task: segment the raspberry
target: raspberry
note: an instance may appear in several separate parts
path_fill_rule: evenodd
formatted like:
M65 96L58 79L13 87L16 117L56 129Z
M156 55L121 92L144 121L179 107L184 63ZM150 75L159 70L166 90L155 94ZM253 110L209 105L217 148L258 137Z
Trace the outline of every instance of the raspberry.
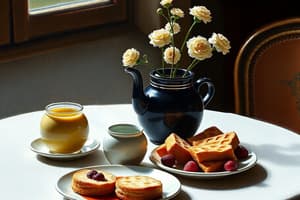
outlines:
M224 165L224 169L227 171L233 171L237 170L238 166L238 163L236 161L232 160L228 160Z
M97 174L98 172L95 170L91 170L87 173L87 177L91 179L93 179L93 176Z
M198 165L194 160L191 160L187 162L184 166L183 170L185 171L196 172L200 171L200 169Z
M248 152L248 151L245 147L240 145L240 146L237 147L235 151L235 154L238 159L243 159L247 158L249 153Z
M166 166L171 167L172 167L176 164L176 160L174 155L170 154L167 154L161 157L161 163Z
M104 177L103 173L98 173L94 175L93 178L94 180L99 181L106 181L105 177Z

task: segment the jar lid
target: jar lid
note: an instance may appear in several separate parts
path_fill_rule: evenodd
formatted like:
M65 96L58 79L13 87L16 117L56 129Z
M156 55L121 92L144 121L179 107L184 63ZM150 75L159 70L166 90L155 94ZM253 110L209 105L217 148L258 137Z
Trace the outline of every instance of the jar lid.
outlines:
M136 125L130 124L117 124L110 126L108 129L109 134L113 135L112 136L125 138L132 137L136 137L141 135L142 134L143 134L142 130L139 129Z

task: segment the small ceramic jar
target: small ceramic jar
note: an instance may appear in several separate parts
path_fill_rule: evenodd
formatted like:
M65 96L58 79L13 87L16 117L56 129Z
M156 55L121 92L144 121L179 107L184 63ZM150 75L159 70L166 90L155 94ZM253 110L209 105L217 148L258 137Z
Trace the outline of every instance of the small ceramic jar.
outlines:
M45 109L45 113L42 118L40 124L40 128L41 138L44 143L49 147L50 152L57 153L72 153L78 151L82 148L88 137L89 130L88 121L86 117L83 112L83 106L79 104L70 102L60 102L47 105Z
M143 159L146 153L147 149L147 140L143 132L137 126L130 124L116 124L108 127L108 132L104 138L103 143L103 149L106 159L112 164L127 164L136 165L140 163Z

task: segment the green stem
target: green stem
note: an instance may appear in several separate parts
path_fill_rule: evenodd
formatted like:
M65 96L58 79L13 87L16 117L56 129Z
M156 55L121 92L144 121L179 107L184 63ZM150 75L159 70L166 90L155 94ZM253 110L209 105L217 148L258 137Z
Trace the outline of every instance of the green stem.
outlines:
M166 21L169 21L168 16L167 18L163 12L162 11L161 16L163 16L164 17ZM169 9L167 8L165 8L167 11L167 13Z
M184 77L186 75L187 71L191 71L200 61L201 60L194 59L190 65L188 66L186 70L187 70L182 77Z
M167 20L170 25L171 29L171 34L172 34L171 38L171 42L174 47L174 33L173 26L174 22L175 21L171 20L171 16L170 11L171 10L167 9L168 16Z
M194 59L190 66L186 69L190 71L200 62L200 61L201 60Z
M164 53L164 49L162 46L161 50L162 58L162 63L163 73L165 76L165 72L164 68L165 68L163 56L165 55L163 55Z
M162 58L162 68L164 68L164 61L163 56L164 52L164 48L161 48Z
M169 77L174 78L175 77L176 71L176 67L173 71L172 69L171 76Z
M169 7L167 10L168 16L167 20L170 26L171 30L171 43L173 47L173 56L172 61L170 74L170 78L174 77L174 75L176 70L177 69L173 70L174 66L175 52L175 48L174 33L174 27L173 29L174 23L176 21L172 20L171 15Z
M193 27L198 23L194 20L193 24L191 26L185 36L184 40L180 49L180 52L182 52L185 44L193 28Z

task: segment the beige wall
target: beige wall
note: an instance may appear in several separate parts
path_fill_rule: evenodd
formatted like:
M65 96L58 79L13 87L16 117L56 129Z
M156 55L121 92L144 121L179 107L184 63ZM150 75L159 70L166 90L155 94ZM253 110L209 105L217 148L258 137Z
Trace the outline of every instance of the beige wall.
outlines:
M151 59L154 64L159 60L159 52L148 44L148 38L134 27L123 27L110 29L109 27L104 29L98 40L77 44L63 48L49 51L41 54L28 57L5 63L0 63L0 118L22 113L38 110L43 110L45 105L52 102L63 101L74 101L83 104L104 104L127 103L131 103L132 82L131 77L124 72L121 61L122 53L128 48L134 47L147 54ZM148 82L148 73L150 68L144 67L140 68L146 82Z
M99 39L58 49L53 50L13 61L0 64L0 118L31 111L39 110L43 110L45 105L52 102L61 101L74 101L83 104L100 104L131 103L132 82L131 78L124 72L121 62L122 53L128 48L133 47L148 55L150 62L149 67L140 67L144 79L145 85L148 84L148 74L152 66L158 66L161 62L161 58L159 49L152 47L147 36L153 29L160 27L161 23L159 18L155 12L159 5L159 0L136 0L134 8L134 20L138 28L128 25L115 25L113 28L109 27L103 27L99 34Z
M154 30L152 29L158 29L161 25L160 18L156 13L156 11L159 6L159 0L135 0L134 3L134 22L136 25L143 33L148 34Z

